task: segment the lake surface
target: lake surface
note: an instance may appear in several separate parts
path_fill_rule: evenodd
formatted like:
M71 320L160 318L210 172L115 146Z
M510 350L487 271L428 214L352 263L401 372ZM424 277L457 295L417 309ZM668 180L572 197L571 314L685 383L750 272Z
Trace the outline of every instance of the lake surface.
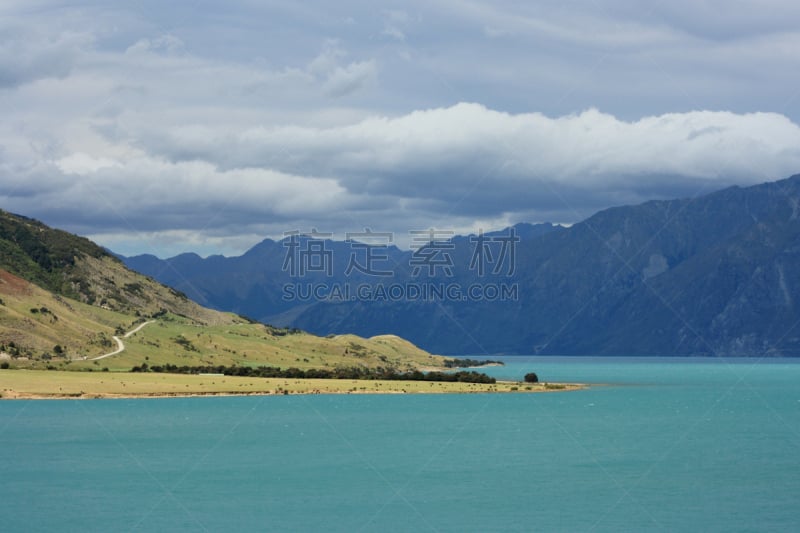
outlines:
M517 379L534 370L542 380L604 383L585 391L547 394L469 395L355 395L0 402L0 531L533 531L641 531L646 530L787 531L800 529L800 360L653 359L513 357L506 366L485 369L496 377Z

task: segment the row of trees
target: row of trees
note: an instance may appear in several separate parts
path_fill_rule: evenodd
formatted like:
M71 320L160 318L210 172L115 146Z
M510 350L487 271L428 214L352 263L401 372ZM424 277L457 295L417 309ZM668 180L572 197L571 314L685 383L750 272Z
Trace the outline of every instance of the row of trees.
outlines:
M131 372L145 372L191 374L220 374L232 376L298 379L310 379L314 378L331 379L392 380L480 383L493 384L497 381L488 375L474 371L442 372L423 372L419 371L399 372L392 369L379 368L373 369L361 367L353 367L329 369L302 369L294 368L282 369L277 367L263 366L256 367L236 366L181 366L170 364L149 366L145 363L132 368Z
M490 365L504 365L504 363L500 361L488 360L478 360L466 358L455 358L444 361L444 366L448 368L457 368L476 367Z

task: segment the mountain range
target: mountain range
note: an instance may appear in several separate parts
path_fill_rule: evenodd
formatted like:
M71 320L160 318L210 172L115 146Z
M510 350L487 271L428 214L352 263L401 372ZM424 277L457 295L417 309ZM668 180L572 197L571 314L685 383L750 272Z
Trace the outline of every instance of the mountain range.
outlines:
M431 235L413 250L375 244L369 252L364 245L300 236L277 241L266 239L239 257L183 255L164 260L148 255L122 258L126 265L171 286L203 305L246 315L279 326L292 326L322 335L349 332L365 336L395 333L430 351L445 354L675 355L680 356L800 356L800 174L783 180L744 188L732 187L695 198L656 201L607 209L571 226L520 224L499 232L468 236ZM330 272L311 264L302 275L291 271L288 253L321 251L329 252ZM426 299L374 294L393 285L408 290L408 286L458 288L453 294ZM361 298L323 291L305 299L302 290L317 287L366 287ZM348 267L365 261L367 252L379 258L380 276ZM508 288L508 298L490 298L488 294L463 295L474 287ZM476 251L483 247L490 251L482 259ZM503 240L510 244L503 252Z

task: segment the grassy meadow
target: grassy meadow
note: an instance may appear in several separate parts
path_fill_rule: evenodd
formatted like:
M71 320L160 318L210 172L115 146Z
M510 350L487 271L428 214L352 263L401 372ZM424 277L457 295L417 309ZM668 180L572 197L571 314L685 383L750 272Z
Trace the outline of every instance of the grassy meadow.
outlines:
M509 382L500 382L493 384L454 383L411 381L256 378L213 375L194 375L110 372L59 372L36 370L0 370L0 394L3 399L26 398L85 398L216 395L277 394L333 394L384 393L517 393L575 390L578 385L528 384Z

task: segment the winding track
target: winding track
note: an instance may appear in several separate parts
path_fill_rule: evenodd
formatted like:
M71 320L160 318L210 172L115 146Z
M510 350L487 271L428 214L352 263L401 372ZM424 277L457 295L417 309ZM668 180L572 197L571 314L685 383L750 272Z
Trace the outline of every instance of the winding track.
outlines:
M94 361L103 359L120 353L125 350L125 346L121 339L117 335L112 337L116 342L118 347L115 351L96 357L88 359L86 360ZM147 325L156 322L152 320L151 321L147 321L141 324L132 330L124 334L122 338L127 338L134 334L140 330Z

